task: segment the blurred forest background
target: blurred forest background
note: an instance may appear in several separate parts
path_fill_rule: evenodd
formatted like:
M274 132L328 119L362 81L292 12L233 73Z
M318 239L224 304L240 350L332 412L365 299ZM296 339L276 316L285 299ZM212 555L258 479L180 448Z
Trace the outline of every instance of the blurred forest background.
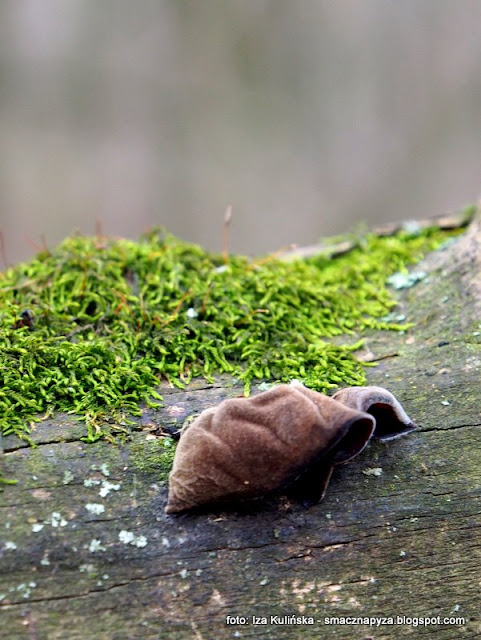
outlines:
M2 0L0 7L0 225L10 263L32 256L43 235L51 247L75 229L92 235L99 220L104 233L135 238L148 227L158 223L184 238L220 252L224 209L231 202L234 208L230 244L233 251L254 254L271 251L289 243L310 244L323 235L345 231L362 221L372 223L444 214L479 198L481 188L481 1L471 0L161 0Z

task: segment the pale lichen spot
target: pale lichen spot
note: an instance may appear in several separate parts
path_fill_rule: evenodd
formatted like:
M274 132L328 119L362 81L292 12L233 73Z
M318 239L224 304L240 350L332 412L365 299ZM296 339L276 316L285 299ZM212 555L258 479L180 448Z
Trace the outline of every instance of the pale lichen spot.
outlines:
M148 544L147 538L143 535L136 536L133 532L125 530L120 531L118 536L120 541L125 544L129 544L139 548L144 547Z
M83 564L79 566L79 572L84 573L91 573L95 571L95 565L91 564Z
M135 536L133 532L123 530L121 531L120 531L118 536L120 541L125 544L129 544L134 540Z
M70 470L66 470L63 475L62 483L65 485L69 484L74 479L74 475Z
M17 544L12 541L6 541L5 543L4 550L16 550L17 548Z
M266 391L270 389L274 386L274 383L271 383L263 381L257 387L258 391Z
M99 491L99 495L102 497L106 497L111 491L116 491L120 490L120 483L115 484L110 482L106 480L102 480L101 485L102 483L102 485Z
M362 470L362 473L367 476L372 476L377 477L381 476L383 472L382 468L378 467L373 467L375 468L367 468Z
M99 485L101 481L97 479L91 478L86 478L83 483L85 487L90 487L92 486Z
M88 547L88 550L92 553L104 551L106 550L106 547L102 545L102 544L101 540L97 539L93 539L90 543Z
M105 463L103 463L100 467L100 472L106 477L110 476L110 471L107 464Z
M44 555L39 563L43 566L47 566L51 564L48 556L48 552L45 552Z
M134 545L135 546L139 548L145 547L147 544L147 539L145 536L141 535L139 536L137 536L133 543Z
M84 505L86 509L90 513L94 515L99 515L105 512L105 507L103 504L97 503L88 503Z
M51 526L55 528L60 527L64 527L68 524L67 520L63 517L61 515L59 512L52 512L50 519L46 521L46 524L51 524Z
M37 584L32 581L28 583L22 583L16 587L16 591L20 593L24 599L26 599L30 598L31 593L32 589L36 588Z
M410 288L422 280L426 278L427 274L423 271L413 271L409 272L397 272L393 274L387 278L387 283L395 289L401 289Z

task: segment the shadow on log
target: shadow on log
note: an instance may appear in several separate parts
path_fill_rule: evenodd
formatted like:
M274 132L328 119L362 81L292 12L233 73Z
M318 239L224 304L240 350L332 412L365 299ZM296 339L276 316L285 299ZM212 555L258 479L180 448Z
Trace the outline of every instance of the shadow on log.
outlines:
M451 640L455 637L480 637L481 531L481 423L479 380L481 366L480 281L480 222L474 221L467 234L446 249L430 255L421 266L429 276L399 297L403 311L416 327L403 334L377 332L367 337L365 356L378 361L378 366L368 370L368 383L391 389L420 427L417 432L388 444L373 443L349 465L336 469L324 501L309 509L284 494L241 507L180 516L165 515L167 487L152 453L158 430L176 429L187 417L243 391L226 378L213 385L198 383L185 391L164 389L165 407L146 411L130 442L120 445L82 443L83 427L64 415L39 425L34 435L38 447L31 448L10 436L3 439L2 474L19 480L0 494L0 638L7 640L113 640L136 639L285 638L393 639L417 636ZM416 620L428 618L431 624L415 626Z

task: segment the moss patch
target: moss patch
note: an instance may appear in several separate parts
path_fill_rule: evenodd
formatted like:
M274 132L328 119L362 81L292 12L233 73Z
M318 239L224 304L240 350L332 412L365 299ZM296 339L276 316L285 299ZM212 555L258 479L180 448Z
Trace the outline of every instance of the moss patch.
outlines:
M253 379L288 381L295 377L320 392L339 385L357 385L365 383L364 367L353 354L363 329L404 329L401 325L389 321L389 313L396 304L385 280L439 246L453 233L433 227L417 232L402 231L392 237L363 236L349 254L336 257L322 255L307 260L281 261L271 256L254 262L243 256L231 256L228 261L156 229L137 241L76 236L68 238L52 252L42 252L33 260L0 273L0 427L4 434L14 433L25 438L33 417L62 410L78 414L88 423L88 441L120 431L129 414L139 414L139 403L162 400L155 389L162 379L182 387L194 377L228 373L244 382L246 394ZM348 336L344 344L334 344L330 339L338 335Z
M175 441L169 437L160 439L148 440L142 437L141 439L134 440L130 445L129 449L130 453L129 463L139 472L155 474L157 480L162 483L166 483L172 466L175 452Z

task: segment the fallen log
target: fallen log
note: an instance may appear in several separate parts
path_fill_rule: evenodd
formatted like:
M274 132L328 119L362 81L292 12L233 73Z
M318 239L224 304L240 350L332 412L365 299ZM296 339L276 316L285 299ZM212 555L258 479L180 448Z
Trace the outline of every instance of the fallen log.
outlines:
M225 376L210 384L197 380L184 390L163 386L164 407L144 410L128 441L114 445L108 442L84 443L85 427L68 415L57 415L41 423L32 434L36 448L13 436L4 437L1 476L17 480L0 492L0 639L41 640L231 638L403 638L418 634L440 640L481 635L479 592L481 581L481 424L479 378L481 366L480 281L481 229L478 218L461 238L444 250L430 254L418 268L429 274L420 283L398 292L400 311L416 325L404 333L376 331L366 335L362 357L378 364L368 370L368 383L389 388L420 428L404 438L387 443L373 442L352 463L336 469L323 502L308 509L290 495L274 495L250 504L177 516L166 515L166 471L172 456L161 435L176 432L187 418L242 392L242 386Z

